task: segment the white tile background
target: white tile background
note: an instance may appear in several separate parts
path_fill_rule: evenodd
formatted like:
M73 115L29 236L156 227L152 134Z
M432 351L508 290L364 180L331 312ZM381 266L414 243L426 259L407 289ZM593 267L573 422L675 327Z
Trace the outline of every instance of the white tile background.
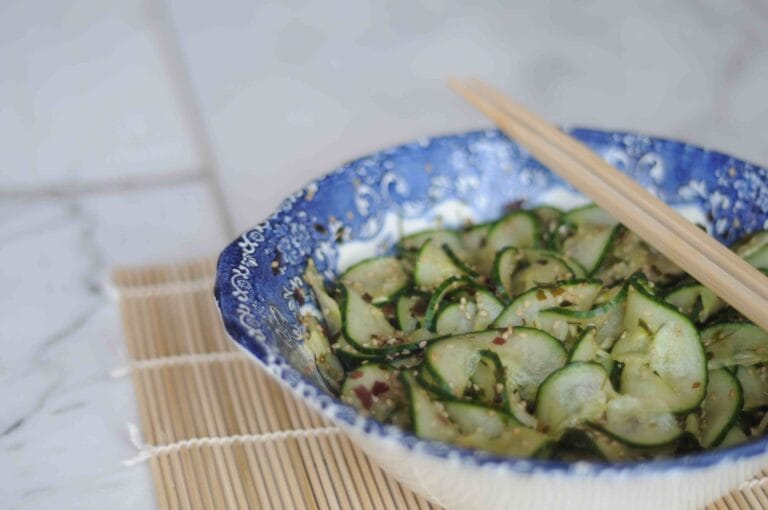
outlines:
M216 252L234 233L260 220L291 190L348 159L414 137L487 125L486 121L450 94L442 84L445 76L473 74L487 78L558 123L623 128L686 139L768 165L768 3L764 0L647 1L642 3L607 0L503 2L394 1L382 2L259 1L191 2L186 0L36 1L0 3L0 299L0 505L4 508L146 508L155 505L146 468L125 468L118 462L134 453L124 426L137 418L129 381L109 379L109 371L122 363L118 316L101 289L102 278L113 265L174 260Z

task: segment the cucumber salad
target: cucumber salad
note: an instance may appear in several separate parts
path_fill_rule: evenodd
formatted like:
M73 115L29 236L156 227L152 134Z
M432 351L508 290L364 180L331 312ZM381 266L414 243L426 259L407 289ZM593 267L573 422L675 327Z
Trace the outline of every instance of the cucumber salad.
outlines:
M347 269L335 282L324 282L310 259L303 278L313 292L319 313L303 314L307 347L325 381L345 402L378 421L398 425L421 437L506 456L617 462L661 458L735 445L763 435L768 425L768 335L598 207L589 205L566 211L547 206L515 210L496 221L453 229L432 229L404 236L388 255L366 259ZM757 268L768 270L768 231L753 234L732 248Z

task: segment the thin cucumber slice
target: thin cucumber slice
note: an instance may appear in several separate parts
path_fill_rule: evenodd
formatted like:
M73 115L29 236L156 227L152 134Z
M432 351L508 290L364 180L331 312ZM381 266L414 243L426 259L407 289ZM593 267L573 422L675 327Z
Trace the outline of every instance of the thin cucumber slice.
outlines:
M504 308L502 303L493 293L482 288L475 293L475 301L478 307L478 314L483 328L489 327L495 320Z
M768 246L768 230L764 230L749 234L740 240L733 246L733 250L740 256L748 261L756 254Z
M541 234L542 244L547 247L554 247L554 239L556 235L558 227L562 221L563 211L557 208L549 206L539 206L532 209L531 212L536 217L539 222L539 230ZM577 274L577 278L583 278L584 274Z
M562 254L578 262L585 270L587 275L591 274L599 268L621 228L617 221L594 203L569 211L563 215L561 224L558 228L556 243L560 246Z
M644 241L640 241L648 252L648 264L650 269L640 268L645 271L650 275L650 280L667 286L673 282L678 281L685 276L685 271ZM631 234L639 239L635 233Z
M558 253L559 258L564 262L573 274L575 279L583 279L587 277L587 272L584 267L575 260L563 254Z
M330 342L325 333L322 326L314 316L307 314L302 317L302 323L305 328L305 341L304 345L312 354L319 372L330 388L337 391L341 382L344 380L344 369L341 363L331 348Z
M521 248L534 247L539 245L539 231L538 220L534 215L527 211L514 211L493 224L489 231L487 241L487 249L493 253L510 246Z
M646 275L649 280L660 283L668 284L684 275L683 271L677 266L645 242L630 230L622 227L617 233L599 267L593 275L609 285L624 280L639 271Z
M590 427L587 432L587 435L591 441L596 452L605 460L611 462L623 462L662 458L671 456L674 452L676 447L674 443L669 444L658 447L642 448L637 448L631 447L597 429Z
M487 223L474 226L462 232L461 237L461 243L464 249L465 256L471 263L473 268L482 275L489 276L492 271L495 255L495 251L488 246L488 236L494 223Z
M676 307L680 312L699 324L706 322L712 316L725 307L726 303L723 301L710 290L698 283L689 283L676 288L669 292L665 297L666 302Z
M744 402L742 389L737 378L725 368L710 371L705 399L701 406L701 436L700 441L702 446L707 449L717 446L724 439L741 412Z
M332 347L338 359L347 370L351 370L363 364L371 361L384 359L384 356L380 355L375 355L363 353L359 351L352 345L351 345L343 335L340 334L336 342Z
M487 244L487 239L492 223L486 223L482 224L474 225L461 231L459 235L460 242L466 253L474 253L484 248Z
M597 225L613 227L618 224L617 220L608 213L595 204L588 204L570 210L565 213L563 217L564 222L572 223L578 226L583 225Z
M446 229L431 229L417 232L403 237L398 243L397 247L400 252L418 252L427 241L433 241L437 246L447 245L455 249L461 249L461 244L458 236L455 231Z
M612 292L609 300L589 310L577 310L565 308L554 308L543 310L534 319L540 329L546 331L568 345L572 345L585 328L592 327L596 329L596 342L604 349L608 350L618 338L624 330L624 319L628 285L623 285L617 292Z
M431 340L440 336L435 333L430 331L423 327L421 327L406 335L409 342L419 342L427 340Z
M344 336L354 347L362 352L378 347L382 340L385 345L387 340L396 336L397 331L387 320L383 312L378 308L370 304L357 293L347 288L342 285L342 320Z
M462 433L455 440L461 446L485 450L496 454L517 457L533 457L550 446L551 442L547 436L529 428L522 426L511 416L498 410L469 402L445 401L444 406L448 415Z
M420 385L411 371L401 371L399 377L409 404L411 424L416 435L425 439L441 441L452 441L459 435L459 431L449 418L443 404L434 400L428 392Z
M609 353L598 344L595 328L589 327L583 331L581 335L571 349L568 360L570 362L594 362L600 364L605 369L608 374L612 374L615 364Z
M713 369L722 367L745 366L768 362L768 333L752 323L722 323L711 326L702 330L701 335L707 354L709 368Z
M555 207L542 205L531 209L530 212L538 219L540 226L540 230L542 237L546 239L555 232L564 214L562 210Z
M403 357L395 358L391 358L387 357L383 362L388 366L392 368L397 370L406 369L411 369L419 367L423 361L423 357L420 353L416 353Z
M447 400L442 402L445 407L447 413L450 418L458 428L460 432L465 434L472 433L478 433L487 437L491 438L500 436L507 427L514 426L519 426L519 422L512 416L493 408L473 402L465 401L453 401Z
M491 351L497 355L504 369L508 403L509 409L517 419L527 425L532 424L531 416L525 412L526 403L534 400L539 386L546 377L565 363L566 356L562 345L555 339L540 330L520 327L511 332L504 330L493 330L450 337L434 341L425 352L425 364L443 389L456 397L463 397L483 351Z
M304 276L322 316L311 309L302 319L305 326L304 356L314 359L318 375L346 401L378 420L412 429L420 436L503 455L621 462L661 458L739 444L768 430L768 335L726 306L724 302L595 205L564 212L545 206L532 211L516 211L495 222L458 229L438 229L414 233L398 242L395 254L365 260L345 271L331 294L311 261ZM768 234L767 230L741 242L736 250L754 265L768 267ZM700 334L691 321L707 325Z
M598 280L575 280L554 285L536 287L525 292L514 299L501 313L494 322L494 327L523 326L538 327L536 319L541 310L557 307L578 310L586 310L590 308L602 287Z
M743 408L746 411L762 408L768 406L768 368L764 365L754 365L750 366L741 366L737 367L735 374L743 390L744 403Z
M530 212L543 224L555 223L560 220L564 213L561 209L552 206L546 205L541 205L531 209Z
M739 242L735 249L737 253L748 262L758 269L768 270L768 231L764 230L749 235Z
M437 401L421 386L410 372L402 372L400 378L409 398L410 418L414 431L418 436L426 439L442 441L452 441L461 446L486 450L493 453L514 456L531 457L549 445L549 438L532 430L518 425L514 418L491 408L468 402L447 401L443 402Z
M462 297L460 301L452 303L442 308L438 313L435 325L436 333L441 336L458 334L484 330L494 321L503 308L502 304L493 294L486 290L480 289L475 292L474 299Z
M768 246L764 246L752 254L748 257L746 257L747 262L748 262L755 267L762 270L768 270Z
M536 414L539 430L555 438L559 438L568 428L599 419L605 411L608 400L614 393L609 380L608 374L600 364L588 362L576 362L568 364L549 375L539 389L536 404Z
M670 443L679 437L683 431L674 415L667 410L665 405L660 406L652 397L644 399L629 395L622 395L610 400L607 405L605 415L592 424L628 445L641 448L660 446Z
M740 445L745 443L749 441L749 438L739 426L735 423L727 433L723 439L715 449L722 449Z
M572 280L574 275L570 268L557 254L543 250L531 249L524 250L513 247L508 247L497 254L494 264L493 277L499 291L505 296L510 299L533 287L549 284L557 281Z
M467 255L461 255L458 253L448 245L443 245L442 247L446 254L457 267L465 274L473 278L479 276L478 273L463 259L468 258Z
M335 337L341 330L341 315L339 306L335 300L327 294L322 278L317 271L314 260L310 258L307 263L307 267L303 276L304 280L310 285L321 313L323 316L330 337Z
M359 352L381 356L398 354L405 355L414 350L424 348L431 340L433 336L418 329L409 335L397 331L387 320L383 313L379 308L368 303L360 296L342 285L342 314L343 334L347 341Z
M407 334L412 332L424 325L429 296L422 294L412 294L410 295L403 295L398 298L396 306L396 316L399 330Z
M473 288L474 284L468 277L451 277L442 282L433 292L428 304L425 319L425 326L429 331L434 331L436 316L443 303L452 293L461 291L468 288Z
M467 274L463 265L459 265L455 262L444 248L445 245L440 245L433 240L429 240L419 250L414 269L414 281L417 286L424 290L434 289L450 277L459 277Z
M577 227L574 233L565 239L562 243L562 250L563 254L579 263L585 270L588 275L593 274L600 266L610 249L614 240L620 231L621 225L612 226L585 224Z
M391 301L409 285L410 279L399 260L394 257L376 257L361 261L348 269L340 276L340 282L360 295L369 297L373 304L379 304Z
M707 381L707 362L698 332L690 320L665 303L650 295L636 282L632 282L629 287L623 324L626 331L613 347L611 354L613 359L625 364L622 371L620 391L643 399L651 394L671 412L685 412L696 408L704 397Z
M399 407L404 406L404 399L402 389L394 370L386 366L377 364L368 364L360 367L350 372L345 380L340 392L341 400L379 421L385 421Z
M504 369L497 355L490 351L482 351L475 369L470 379L470 383L464 393L464 397L480 402L486 405L496 406L504 403L505 395L504 390L497 385L504 383Z
M450 399L454 397L450 393L446 392L440 385L441 383L435 379L435 378L426 366L422 363L418 369L419 370L414 371L414 376L420 386L427 390L433 395L437 397Z

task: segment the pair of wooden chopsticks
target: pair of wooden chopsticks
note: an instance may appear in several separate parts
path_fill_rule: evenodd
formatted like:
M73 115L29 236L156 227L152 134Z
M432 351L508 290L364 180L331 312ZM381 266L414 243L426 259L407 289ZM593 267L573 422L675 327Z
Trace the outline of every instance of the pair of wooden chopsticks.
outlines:
M768 330L768 278L723 245L698 228L624 174L616 170L583 144L559 130L489 85L477 80L452 80L448 83L452 89L495 122L504 133L527 149L533 156L583 193L646 241L758 325Z

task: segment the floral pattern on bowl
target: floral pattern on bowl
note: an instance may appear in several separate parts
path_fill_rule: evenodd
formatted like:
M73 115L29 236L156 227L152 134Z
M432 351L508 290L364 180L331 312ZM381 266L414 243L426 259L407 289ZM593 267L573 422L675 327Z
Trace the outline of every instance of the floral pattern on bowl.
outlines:
M500 216L506 205L523 199L534 205L554 189L574 190L498 131L488 130L419 140L352 161L288 197L268 219L244 233L222 252L218 265L215 293L226 329L234 341L257 358L270 371L315 409L361 434L393 439L409 450L417 449L431 457L448 458L470 465L489 465L523 474L536 472L594 474L606 471L631 473L703 468L725 461L749 458L766 453L768 438L731 449L672 459L623 465L568 463L503 458L420 439L411 434L362 416L328 391L303 346L303 331L298 318L302 307L312 305L312 294L300 277L310 256L323 276L332 280L338 273L343 247L365 241L381 252L395 241L390 219L438 221L441 203L460 204L476 222ZM712 235L727 244L754 230L768 228L768 170L725 155L688 144L624 132L572 129L570 133L671 205L689 207L705 220Z

